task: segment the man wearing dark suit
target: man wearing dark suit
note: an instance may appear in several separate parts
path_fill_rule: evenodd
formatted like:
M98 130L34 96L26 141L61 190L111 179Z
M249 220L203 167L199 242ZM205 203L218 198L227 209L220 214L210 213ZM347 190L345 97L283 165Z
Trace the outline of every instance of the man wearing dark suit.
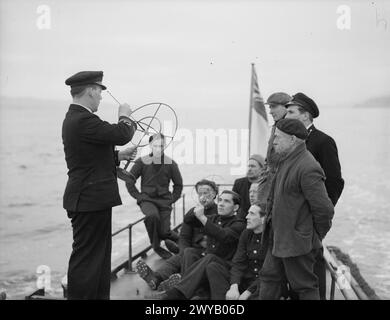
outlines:
M298 93L293 96L292 101L287 104L287 113L286 118L297 119L301 121L305 126L309 133L306 143L307 150L311 152L314 157L319 163L324 171L326 179L325 182L327 193L333 204L335 206L344 188L344 181L341 174L341 168L339 160L337 147L333 138L313 126L313 118L319 117L319 110L315 102L303 93ZM325 300L326 286L326 268L322 250L320 250L315 265L315 271L319 279L321 300Z
M273 145L280 158L270 192L271 197L267 210L266 229L264 233L268 248L265 260L260 273L260 299L280 299L283 282L286 278L291 288L302 300L306 299L315 300L319 299L318 279L313 269L318 250L322 248L321 241L330 229L334 211L333 205L327 194L324 182L325 178L323 170L310 152L306 148L305 141L308 135L306 128L298 119L283 119L277 123Z
M235 180L233 185L232 190L233 191L240 195L241 201L239 210L237 214L239 218L244 219L248 212L249 207L251 206L249 194L249 190L252 183L257 182L262 173L265 164L265 160L262 156L257 154L254 154L249 157L248 164L247 174L245 177L239 178Z
M118 111L119 119L118 124L111 124L101 120L95 113L98 109L101 98L101 91L107 88L102 83L103 71L82 71L65 80L65 84L71 86L71 93L73 100L63 122L62 133L66 163L68 168L68 180L63 199L63 206L67 211L68 216L71 220L73 231L73 244L68 269L68 299L110 299L111 245L111 223L112 207L116 206L121 204L117 181L116 168L121 160L129 160L135 157L136 149L132 147L119 151L114 150L115 145L124 145L130 141L136 128L135 123L130 120L131 108L125 104L120 106Z

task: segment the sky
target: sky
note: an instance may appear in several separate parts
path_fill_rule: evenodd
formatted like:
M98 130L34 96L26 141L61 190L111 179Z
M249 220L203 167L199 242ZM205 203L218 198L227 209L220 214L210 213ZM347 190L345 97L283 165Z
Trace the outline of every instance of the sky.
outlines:
M154 101L162 101L180 108L232 108L249 105L249 95L251 63L255 63L261 92L265 100L272 92L283 91L292 94L299 91L306 93L322 106L354 105L371 98L390 94L390 24L390 1L177 1L74 1L42 1L0 0L0 96L29 97L44 99L70 100L69 90L64 83L66 78L80 70L104 70L104 82L119 100L138 105ZM351 19L350 29L339 30L337 23L342 14L337 12L340 5L349 6ZM42 9L41 4L50 10L50 24Z

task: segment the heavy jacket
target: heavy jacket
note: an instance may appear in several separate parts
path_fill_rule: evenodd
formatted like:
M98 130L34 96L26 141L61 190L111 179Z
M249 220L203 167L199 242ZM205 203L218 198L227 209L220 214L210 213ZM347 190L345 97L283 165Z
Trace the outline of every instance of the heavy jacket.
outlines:
M233 191L240 195L241 199L240 203L240 207L237 214L240 218L245 219L246 216L250 207L249 190L252 183L249 181L247 177L243 177L235 180L233 185L232 190Z
M283 258L303 255L308 253L314 248L322 248L321 241L330 229L334 211L333 205L326 192L324 181L325 177L322 169L311 153L307 150L305 144L302 144L280 161L275 180L275 184L272 210L273 246L272 254L277 257Z
M136 199L139 205L142 201L149 201L158 204L161 199L164 203L168 202L169 205L175 202L180 198L183 187L182 177L176 162L164 155L157 162L152 155L148 155L136 160L130 171L130 181L126 182L126 186L131 196ZM136 188L135 183L141 175L141 192ZM170 181L174 182L172 194L169 189Z
M136 126L133 122L131 126L123 122L116 124L110 124L102 120L96 115L90 112L81 106L76 104L71 104L63 122L62 131L62 136L66 161L68 169L68 180L64 194L63 201L63 207L67 210L77 212L99 211L121 204L117 181L116 170L116 163L114 145L124 145L130 141L135 131Z
M344 188L344 180L342 179L341 170L336 143L331 137L316 128L312 125L308 130L309 132L309 136L306 142L307 149L312 153L314 157L320 164L325 174L326 179L325 184L328 195L335 206Z
M237 249L232 261L232 266L230 272L231 277L230 280L230 284L237 284L240 286L244 286L244 290L247 290L253 293L257 290L258 284L258 276L264 262L267 250L267 247L261 244L261 240L262 234L256 234L251 230L245 228L240 237Z
M203 227L203 231L207 238L207 244L206 253L214 254L227 261L231 261L236 249L241 232L245 229L245 221L239 218L235 215L230 216L214 215L208 217L205 225L202 224L196 217L194 213L185 216L184 222L196 227Z
M204 239L204 226L191 225L185 222L183 222L180 232L179 239L179 247L181 252L183 252L185 248L190 247L197 248L201 248L200 242ZM205 216L209 216L218 214L217 206L214 202L214 204L204 210ZM194 215L194 208L192 208L186 213L185 217Z

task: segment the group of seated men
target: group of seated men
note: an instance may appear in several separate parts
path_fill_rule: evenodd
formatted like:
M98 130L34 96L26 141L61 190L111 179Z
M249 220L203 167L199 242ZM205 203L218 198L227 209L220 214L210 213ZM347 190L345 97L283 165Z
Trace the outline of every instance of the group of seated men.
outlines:
M255 186L251 191L244 187L241 195L235 191L225 190L218 196L218 186L212 181L203 179L194 186L198 196L199 204L188 211L185 215L179 236L179 253L166 260L157 270L152 270L141 258L137 263L137 271L153 290L157 289L158 293L151 296L157 298L170 300L191 299L197 298L219 300L227 299L232 300L258 298L258 275L265 258L266 248L261 243L264 215L265 214L256 198ZM258 179L263 163L263 159L256 155L251 157L248 167L248 173L246 179ZM241 179L237 179L233 189L237 189ZM246 214L242 211L246 208Z

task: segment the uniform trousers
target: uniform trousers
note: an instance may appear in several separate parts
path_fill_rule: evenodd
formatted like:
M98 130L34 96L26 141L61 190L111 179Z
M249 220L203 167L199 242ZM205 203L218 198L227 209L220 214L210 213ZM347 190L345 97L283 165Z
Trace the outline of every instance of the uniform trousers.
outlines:
M153 249L160 247L160 241L162 240L169 239L175 241L179 240L177 234L171 231L171 206L159 206L153 202L147 201L143 201L140 205L141 210L145 216L144 222L150 241L152 245Z
M181 292L188 300L193 297L197 290L209 284L209 281L208 281L217 268L220 269L219 265L229 268L228 263L223 259L213 254L206 254L204 257L198 260L187 269L184 274L181 281L175 288Z
M111 257L111 231L112 208L93 212L74 212L68 211L68 216L71 220L73 231L73 239L72 252L69 260L68 273L68 299L74 300L75 299L110 299L110 293Z

